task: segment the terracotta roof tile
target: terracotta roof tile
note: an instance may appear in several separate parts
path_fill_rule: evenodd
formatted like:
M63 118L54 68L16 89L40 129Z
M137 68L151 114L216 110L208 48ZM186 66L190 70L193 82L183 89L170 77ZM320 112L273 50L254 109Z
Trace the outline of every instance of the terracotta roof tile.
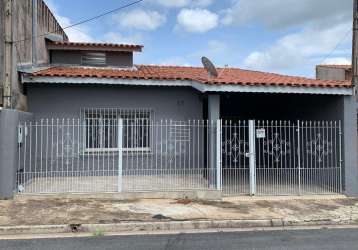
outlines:
M280 86L288 86L327 87L340 87L349 88L352 86L350 81L341 81L319 80L301 77L296 77L263 72L246 70L235 68L219 68L218 70L219 76L215 78L208 77L207 71L203 68L197 67L165 66L143 65L138 65L136 70L129 70L109 68L96 68L74 67L66 67L62 66L49 68L44 70L41 70L31 74L32 76L83 77L112 78L135 79L169 80L192 80L207 84L216 84L220 85L224 84L235 85L251 85Z

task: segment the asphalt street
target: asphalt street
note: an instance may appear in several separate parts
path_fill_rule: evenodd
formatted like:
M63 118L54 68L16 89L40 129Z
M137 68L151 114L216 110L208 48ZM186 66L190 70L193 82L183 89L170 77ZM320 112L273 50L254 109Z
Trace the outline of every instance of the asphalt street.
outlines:
M114 250L129 249L144 249L148 250L173 249L178 249L197 250L202 249L206 250L215 249L316 249L328 250L353 249L358 249L358 229L320 229L318 230L300 230L278 231L227 232L228 233L203 233L189 234L155 235L115 236L98 236L78 238L79 237L69 238L37 239L25 240L0 240L0 249L19 250L57 250L69 249L73 250L102 249Z

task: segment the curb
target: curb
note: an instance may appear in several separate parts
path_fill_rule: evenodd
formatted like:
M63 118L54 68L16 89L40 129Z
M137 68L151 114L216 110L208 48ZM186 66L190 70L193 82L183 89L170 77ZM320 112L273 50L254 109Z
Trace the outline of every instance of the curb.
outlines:
M345 220L337 219L303 220L268 219L264 220L209 220L187 221L174 221L152 222L127 222L112 224L101 224L55 225L14 226L8 226L0 227L0 235L31 234L51 234L85 232L90 233L94 233L99 230L104 233L123 232L141 232L172 231L203 229L233 229L256 228L267 228L307 226L323 226L346 225L357 225L358 222L349 219Z

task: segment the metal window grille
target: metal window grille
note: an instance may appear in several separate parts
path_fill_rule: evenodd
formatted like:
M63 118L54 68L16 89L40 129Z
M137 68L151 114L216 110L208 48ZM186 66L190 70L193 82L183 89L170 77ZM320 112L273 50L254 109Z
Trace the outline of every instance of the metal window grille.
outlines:
M85 128L84 132L85 134L85 147L88 152L93 151L110 151L118 149L117 132L118 134L117 128L118 120L123 119L123 151L150 151L150 123L152 111L150 110L134 110L112 109L101 109L85 108L82 112L84 118Z
M102 66L106 64L106 53L104 52L84 52L82 55L82 65L91 66Z

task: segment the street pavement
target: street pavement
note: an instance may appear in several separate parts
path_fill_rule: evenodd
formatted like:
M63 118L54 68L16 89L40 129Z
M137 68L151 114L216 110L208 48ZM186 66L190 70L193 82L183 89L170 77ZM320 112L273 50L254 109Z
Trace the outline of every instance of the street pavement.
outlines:
M213 233L177 234L165 235L146 235L124 236L97 236L78 238L79 237L69 238L37 239L23 240L0 240L0 249L9 250L58 250L74 249L76 250L99 249L117 250L128 249L164 250L179 249L195 250L228 249L304 249L327 250L354 249L358 249L358 229L346 228L344 229L331 229L270 231L233 232Z

